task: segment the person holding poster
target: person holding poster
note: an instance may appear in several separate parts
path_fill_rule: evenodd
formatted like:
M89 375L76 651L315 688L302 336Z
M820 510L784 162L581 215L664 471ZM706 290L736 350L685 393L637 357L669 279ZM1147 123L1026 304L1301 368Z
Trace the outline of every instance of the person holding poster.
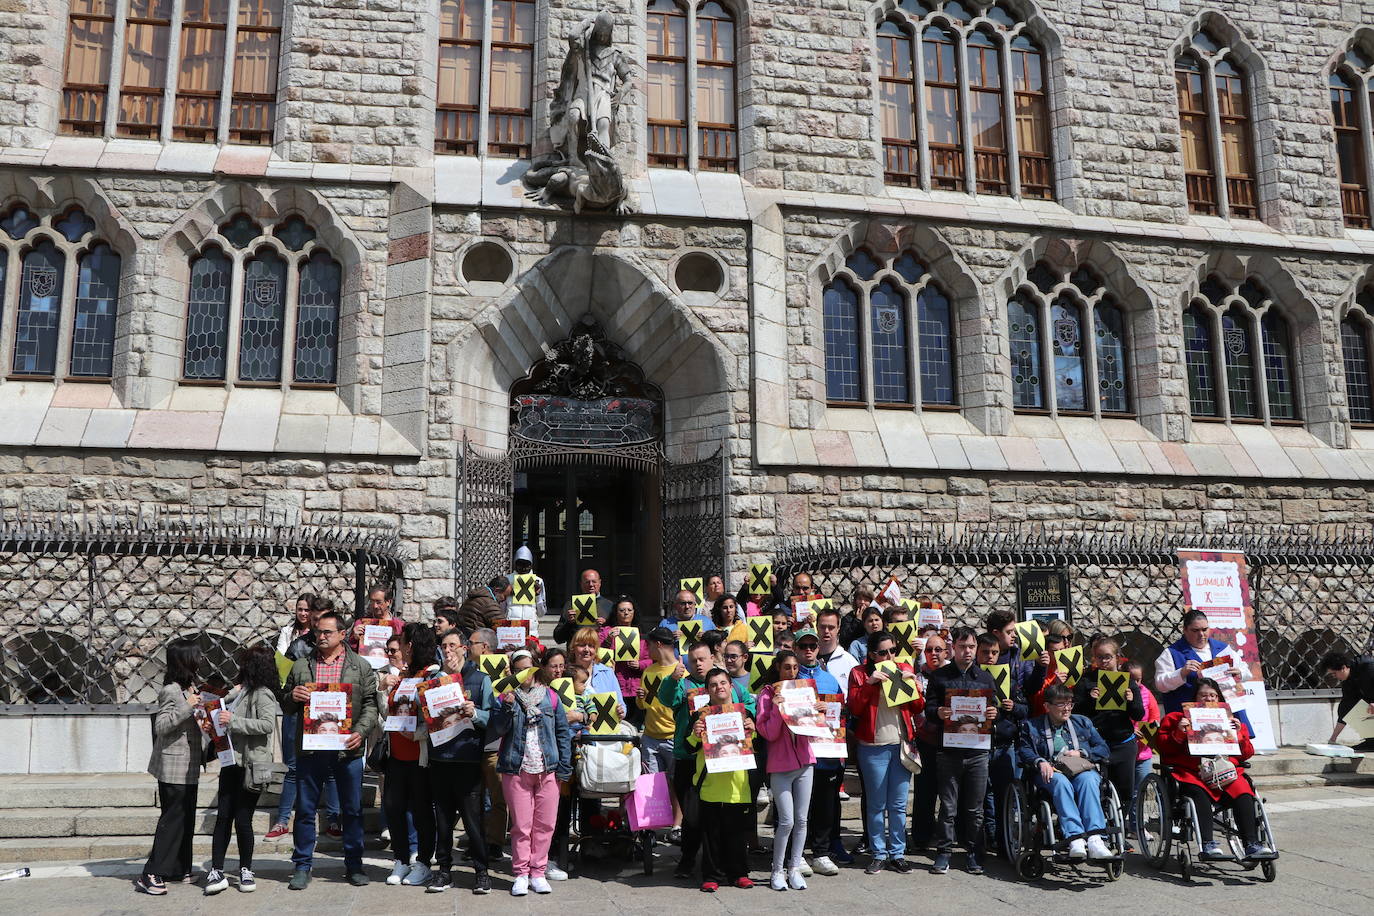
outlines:
M622 596L615 601L611 617L605 626L599 628L600 646L613 649L613 669L626 710L626 720L639 727L643 722L643 712L634 701L638 694L643 671L653 664L647 640L642 639L637 606L631 598Z
M798 680L801 666L796 656L790 653L777 656L757 699L759 733L770 743L766 764L773 804L777 817L772 855L771 888L778 891L806 889L807 885L801 872L814 770L817 759L811 747L812 731L798 732L793 723L798 720L799 706L820 712L822 724L826 719L816 694L814 681ZM789 696L796 702L789 705ZM831 733L827 724L824 733Z
M488 723L488 735L501 738L497 768L501 775L503 794L510 816L512 876L511 896L524 896L531 890L538 894L549 894L552 889L546 877L549 850L558 814L560 783L566 784L572 776L573 762L570 731L565 711L553 690L538 678L529 678L512 691L501 694ZM527 653L512 661L512 671L522 670L533 662Z
M595 596L594 605L595 621L592 625L597 627L604 626L607 620L611 619L613 607L610 601L600 595L602 582L599 572L593 568L582 571L579 581L580 591L576 594ZM553 641L567 645L576 630L585 625L578 622L576 609L571 596L553 632ZM695 607L695 597L692 603Z
M865 833L871 859L865 870L866 874L875 874L885 868L900 874L908 874L913 866L905 859L906 833L906 802L911 779L902 761L904 743L915 741L918 718L926 702L917 689L915 700L895 705L886 702L883 694L889 680L895 677L908 679L915 688L916 674L907 662L889 666L895 652L896 640L884 630L869 637L867 660L850 671L846 692L849 712L853 716L858 764L863 776L864 790L870 797L865 820Z
M989 769L988 788L984 801L984 829L985 845L991 844L995 850L1002 842L997 827L1002 814L1003 793L1007 785L1020 778L1020 768L1016 761L1015 746L1020 724L1028 716L1028 707L1019 684L1008 664L1004 683L993 676L997 694L994 698L998 712L993 724ZM978 636L978 664L986 670L997 668L1003 655L1003 646L996 633L986 632Z
M192 844L195 832L196 802L202 755L202 733L193 712L202 700L197 682L202 664L202 655L195 638L182 637L169 642L166 651L166 671L153 720L153 747L147 771L158 781L159 815L149 858L135 886L138 891L155 896L166 895L166 879L178 881L192 874Z
M1334 744L1346 726L1348 717L1361 724L1357 730L1363 740L1353 748L1357 751L1364 752L1374 751L1374 658L1366 656L1355 658L1344 652L1332 652L1323 656L1318 669L1341 685L1341 697L1337 709L1337 720L1329 742Z
M753 717L735 698L735 688L727 672L721 668L712 668L704 677L709 704L691 715L691 725L684 743L695 758L693 779L698 788L702 835L701 891L714 893L725 882L745 890L753 886L748 874L747 846L752 812L752 800L749 787L749 771L754 765L750 743L755 728Z
M811 866L816 875L833 876L839 874L839 868L833 858L844 851L840 841L841 811L841 791L843 787L844 759L833 758L818 759L814 772L810 798L809 827L813 859ZM825 635L807 628L798 632L795 637L796 652L800 661L799 677L812 680L819 694L843 694L847 688L849 673L855 665L842 666L844 673L843 681L834 674L823 659ZM822 629L834 627L839 621L835 611L826 611L817 616ZM851 659L845 652L844 659Z
M978 636L970 627L956 627L950 633L953 660L930 675L925 714L933 728L943 733L944 742L937 760L941 814L936 854L931 870L936 874L947 873L956 842L956 820L962 824L962 832L967 844L967 869L972 874L983 874L981 859L983 848L982 812L987 789L990 741L983 748L959 747L970 742L957 739L952 746L945 724L955 718L955 707L948 697L966 695L969 690L986 691L987 698L995 695L995 685L990 675L975 664ZM985 704L984 719L991 722L999 714L996 704Z
M280 710L275 691L279 683L273 651L264 642L244 650L241 655L235 690L227 696L215 723L230 736L233 762L220 768L212 845L211 868L206 878L205 895L217 894L230 886L224 871L231 830L236 831L239 857L239 892L252 892L256 886L253 872L254 838L253 819L260 793L268 787L273 775L273 739Z
M568 654L572 669L579 669L587 674L589 693L612 693L618 698L617 705L621 720L625 715L625 702L615 673L610 666L598 661L598 650L601 644L597 630L592 627L584 627L576 631L568 643Z
M1111 637L1099 636L1090 644L1091 666L1074 689L1075 704L1074 712L1091 720L1109 748L1110 758L1106 766L1106 774L1123 803L1133 795L1138 747L1134 723L1145 716L1143 698L1132 686L1129 674L1122 669L1119 642Z
M1219 639L1213 638L1211 624L1207 615L1196 609L1185 612L1182 621L1183 636L1161 654L1155 664L1155 689L1161 708L1166 714L1180 711L1185 703L1193 702L1204 670L1225 660L1228 665L1226 671L1238 684L1250 676L1239 652ZM1237 715L1253 738L1248 718L1244 710L1237 710Z
M672 604L672 615L664 617L659 625L677 632L684 621L695 621L700 625L700 634L717 628L710 617L699 612L695 593L687 589L682 589L676 595Z
M373 647L370 651L365 651L363 643L365 627L370 626L388 627L391 632L385 636L399 634L406 624L401 618L393 614L394 591L381 583L371 587L368 593L367 612L354 621L349 642L350 647L372 661L374 668L383 666L385 662L385 639L380 640L380 654L374 649L377 644L376 639L369 645Z
M391 873L385 881L389 885L424 886L430 878L434 847L433 805L427 768L425 731L433 732L441 726L439 720L443 717L436 704L436 698L425 689L439 673L439 666L432 663L437 651L432 627L417 621L407 625L395 642L400 651L397 660L398 674L386 677L386 689L392 689L405 679L419 679L417 693L426 729L387 732L388 749L381 788L381 804L395 857ZM410 843L411 823L415 829L416 843Z
M316 836L315 817L326 775L332 774L338 790L342 818L345 873L350 884L364 887L370 881L363 867L363 830L361 810L363 763L363 736L377 728L376 675L368 664L344 644L346 626L340 614L327 610L316 619L314 652L296 661L283 689L283 714L295 717L305 717L312 697L312 684L347 684L347 714L353 725L341 751L304 750L304 722L298 730L302 743L297 752L298 791L297 814L294 823L293 874L288 886L294 890L304 890L310 882Z
M1111 755L1107 746L1088 717L1073 714L1074 693L1062 684L1052 684L1043 691L1046 713L1022 723L1017 744L1019 762L1023 770L1031 774L1035 785L1049 794L1059 819L1060 835L1068 843L1067 856L1070 861L1115 859L1115 855L1102 838L1106 820L1101 805L1101 777L1095 765L1105 763Z
M1238 766L1253 755L1254 748L1248 733L1237 716L1230 721L1237 735L1239 754L1196 756L1189 749L1189 716L1185 710L1176 710L1166 714L1160 724L1156 741L1162 764L1170 768L1175 787L1184 797L1191 798L1197 812L1202 844L1201 859L1212 860L1227 857L1220 844L1214 840L1213 808L1230 808L1247 859L1274 859L1274 850L1258 841L1258 816L1253 785ZM1201 704L1224 704L1221 688L1213 680L1203 679L1195 685L1195 702Z

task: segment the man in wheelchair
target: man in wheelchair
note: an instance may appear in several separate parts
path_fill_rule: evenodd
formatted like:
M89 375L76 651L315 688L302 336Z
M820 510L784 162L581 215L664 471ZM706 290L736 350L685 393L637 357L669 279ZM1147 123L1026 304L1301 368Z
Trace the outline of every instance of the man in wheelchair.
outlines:
M1097 766L1110 760L1110 750L1088 717L1072 714L1074 699L1073 692L1062 684L1051 684L1044 692L1046 714L1023 722L1017 740L1016 753L1021 768L1037 788L1048 794L1059 819L1059 833L1067 842L1067 860L1111 861L1117 856L1105 843L1102 835L1107 826L1102 806L1101 778Z
M1255 753L1247 726L1233 715L1231 723L1238 736L1241 753L1237 756L1195 756L1189 753L1187 711L1170 712L1162 721L1156 739L1163 771L1170 776L1179 798L1191 799L1196 811L1201 844L1200 859L1206 862L1231 859L1214 836L1214 815L1216 811L1230 809L1247 860L1262 860L1275 858L1274 850L1259 838L1259 815L1254 787L1241 765ZM1215 680L1204 678L1199 680L1195 702L1200 703L1225 703L1222 690Z

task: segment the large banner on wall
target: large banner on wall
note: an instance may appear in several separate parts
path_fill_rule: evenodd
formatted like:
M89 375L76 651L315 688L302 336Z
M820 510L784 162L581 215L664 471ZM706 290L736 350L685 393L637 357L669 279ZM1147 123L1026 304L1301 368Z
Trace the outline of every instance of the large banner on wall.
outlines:
M1261 655L1255 627L1246 558L1241 552L1179 550L1178 561L1185 610L1199 610L1206 614L1211 627L1210 638L1226 643L1240 658L1248 676L1238 687L1243 693L1236 703L1243 707L1254 731L1254 743L1257 750L1272 750L1276 748L1263 676Z

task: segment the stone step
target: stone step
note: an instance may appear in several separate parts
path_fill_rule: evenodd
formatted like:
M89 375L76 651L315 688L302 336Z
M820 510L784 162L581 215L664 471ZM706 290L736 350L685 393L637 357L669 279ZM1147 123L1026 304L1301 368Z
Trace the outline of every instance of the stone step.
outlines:
M8 838L134 836L154 833L160 813L158 807L40 808L10 808L0 820L0 837ZM275 817L275 809L258 808L253 817L254 832L260 836L270 828ZM213 830L216 817L214 809L201 809L196 821L197 835L209 835ZM368 808L364 810L365 831L378 832L383 826L381 813L376 808Z
M41 862L75 862L87 865L100 865L128 860L139 862L148 856L152 848L153 836L139 835L95 837L73 836L46 838L0 838L0 872L13 867ZM292 846L289 834L278 842L265 842L259 832L255 846L255 868L262 872L271 862L281 871L288 872ZM339 869L342 850L341 841L321 835L317 842L316 854L326 858L316 866L325 869ZM193 857L198 869L211 853L211 836L198 834L193 841ZM369 835L365 855L388 858L380 849L375 837ZM229 855L236 862L236 845L231 841Z
M0 811L21 808L39 808L148 807L157 805L157 785L150 775L143 774L114 773L82 775L0 775ZM215 804L218 782L217 773L213 771L202 776L198 784L197 801L202 808ZM376 797L376 777L370 774L364 777L363 802L365 807L374 806ZM279 800L280 778L260 798L260 807L274 807Z
M1307 754L1299 749L1285 748L1274 754L1257 755L1251 758L1250 772L1256 779L1283 776L1336 776L1361 775L1374 776L1374 755L1364 755L1352 758L1332 758Z

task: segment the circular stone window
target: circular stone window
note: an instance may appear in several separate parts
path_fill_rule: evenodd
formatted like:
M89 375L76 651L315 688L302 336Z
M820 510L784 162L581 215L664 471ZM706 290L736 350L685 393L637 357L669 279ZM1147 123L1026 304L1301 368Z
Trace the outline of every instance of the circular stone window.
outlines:
M469 282L503 284L508 282L514 270L514 264L510 253L502 246L493 242L479 242L468 249L462 259L461 272L464 279Z
M700 292L716 294L720 292L724 283L724 273L722 265L714 256L703 252L692 252L685 255L678 261L674 274L674 281L681 292Z

